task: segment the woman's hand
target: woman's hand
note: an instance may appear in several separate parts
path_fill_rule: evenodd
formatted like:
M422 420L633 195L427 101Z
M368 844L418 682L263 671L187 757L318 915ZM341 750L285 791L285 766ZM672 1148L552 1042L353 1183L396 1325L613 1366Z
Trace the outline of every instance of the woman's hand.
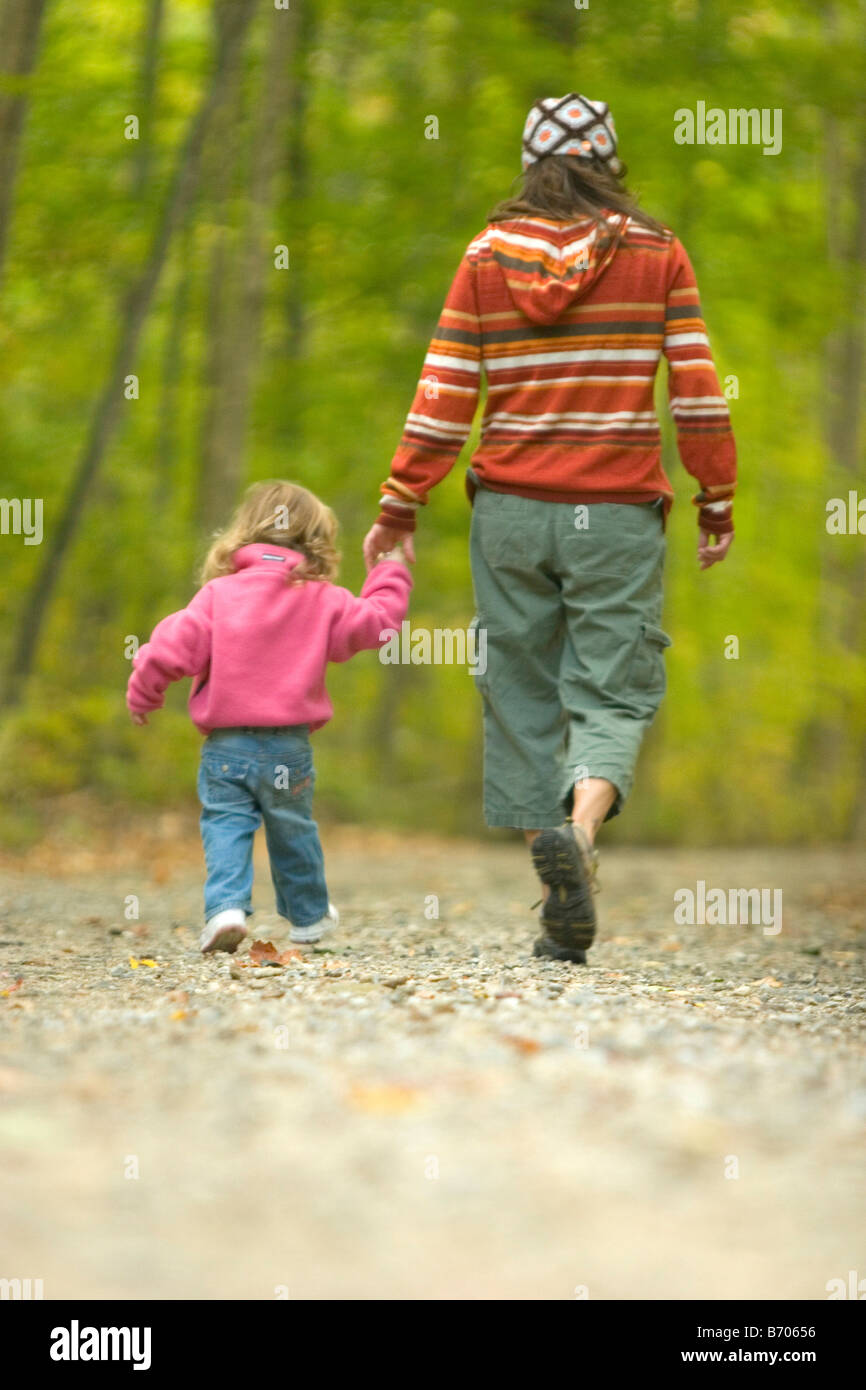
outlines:
M398 544L402 545L408 563L415 563L415 555L412 532L397 532L394 528L375 523L363 541L363 554L367 570L372 569L381 555L390 552Z
M699 530L698 558L700 569L704 570L724 559L734 538L734 532L715 536L703 530ZM716 544L711 544L714 538Z

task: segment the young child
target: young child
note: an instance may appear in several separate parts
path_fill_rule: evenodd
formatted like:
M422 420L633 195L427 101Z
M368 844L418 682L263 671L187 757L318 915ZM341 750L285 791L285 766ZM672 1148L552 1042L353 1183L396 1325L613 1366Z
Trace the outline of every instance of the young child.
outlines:
M327 662L347 660L359 651L381 647L385 629L399 627L406 615L412 581L399 546L378 558L358 597L334 583L339 557L335 549L337 522L333 512L304 487L278 480L252 486L227 529L217 536L203 565L201 588L186 608L163 619L135 656L126 701L135 724L147 724L147 713L162 706L167 685L189 675L195 678L189 700L190 716L205 738L198 781L202 810L200 823L207 868L202 952L234 951L245 936L253 883L253 840L256 829L264 823L278 912L292 923L291 940L310 945L335 926L339 917L327 894L322 850L312 811L314 772L309 735L326 723L334 712L324 684Z

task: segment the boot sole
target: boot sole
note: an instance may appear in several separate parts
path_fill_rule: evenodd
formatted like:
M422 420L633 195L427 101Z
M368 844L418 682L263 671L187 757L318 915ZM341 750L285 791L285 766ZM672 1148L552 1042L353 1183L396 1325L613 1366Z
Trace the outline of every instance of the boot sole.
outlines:
M531 851L534 867L541 881L550 888L550 892L541 909L541 923L552 944L565 951L582 952L591 946L595 938L597 921L590 878L579 848L570 830L548 829L541 831L532 844Z
M559 946L547 936L541 936L535 942L533 948L533 957L540 957L586 965L587 961L585 950L571 950Z

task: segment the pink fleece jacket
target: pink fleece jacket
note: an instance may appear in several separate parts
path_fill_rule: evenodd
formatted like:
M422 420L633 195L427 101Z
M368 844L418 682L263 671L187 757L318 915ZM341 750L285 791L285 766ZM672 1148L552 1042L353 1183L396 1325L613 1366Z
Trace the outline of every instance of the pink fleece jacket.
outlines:
M358 598L345 588L323 581L287 584L287 574L304 558L298 552L279 546L252 543L234 553L235 572L207 582L186 608L163 619L135 656L127 691L127 705L132 712L147 713L162 706L167 685L189 675L196 677L189 699L190 717L204 735L216 728L308 724L313 731L328 722L334 710L324 684L327 662L343 662L361 650L379 648L385 640L384 629L399 628L406 615L412 579L404 565L382 560L369 574Z

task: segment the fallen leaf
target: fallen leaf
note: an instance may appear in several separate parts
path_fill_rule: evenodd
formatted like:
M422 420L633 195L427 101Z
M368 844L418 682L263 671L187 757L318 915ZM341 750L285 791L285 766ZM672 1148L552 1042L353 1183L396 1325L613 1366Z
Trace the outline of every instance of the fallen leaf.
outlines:
M251 945L249 953L251 958L257 964L264 964L272 961L276 961L278 957L278 953L273 943L259 940L255 940Z
M23 977L19 977L14 983L0 991L0 997L7 997L22 987L23 983Z
M137 969L140 963L138 959L130 955L129 960L129 966L133 969Z
M502 1040L508 1043L517 1050L525 1054L532 1054L538 1052L541 1048L541 1043L534 1039L520 1035L508 1034L502 1035Z
M291 948L279 953L273 943L256 940L251 944L249 955L255 965L285 966L295 960L303 959L303 954L298 948Z
M141 958L140 964L153 968L155 968L158 966L158 962L151 958Z

